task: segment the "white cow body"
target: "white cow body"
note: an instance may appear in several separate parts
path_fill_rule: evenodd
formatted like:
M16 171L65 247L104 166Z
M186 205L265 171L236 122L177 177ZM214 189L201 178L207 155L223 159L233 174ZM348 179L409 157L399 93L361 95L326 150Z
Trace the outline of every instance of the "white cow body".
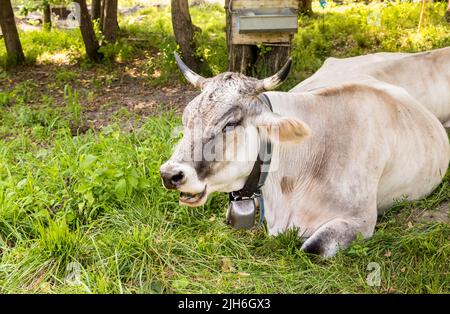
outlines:
M347 82L367 82L377 80L402 87L415 99L427 108L446 126L450 126L450 47L419 53L378 53L342 59L328 58L317 72L293 88L290 92L303 92Z
M445 129L435 117L401 88L382 83L368 85L351 83L297 94L274 92L267 92L276 113L284 116L297 117L311 128L311 136L299 145L291 146L276 145L274 152L276 170L270 173L263 189L266 205L266 215L269 232L274 235L293 227L299 228L300 235L309 239L305 242L304 247L312 244L315 240L324 238L323 230L329 229L336 233L349 234L362 233L366 238L372 235L378 214L392 205L395 200L406 197L410 200L420 199L433 191L441 181L446 172L450 157L450 147ZM321 254L329 256L334 254L338 246L345 246L347 241L344 236L341 241L336 237L335 244L327 246Z

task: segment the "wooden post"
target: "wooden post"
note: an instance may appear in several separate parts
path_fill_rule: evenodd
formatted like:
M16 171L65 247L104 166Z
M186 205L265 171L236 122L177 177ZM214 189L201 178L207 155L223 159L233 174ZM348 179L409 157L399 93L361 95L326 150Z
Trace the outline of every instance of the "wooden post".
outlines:
M228 70L234 72L239 72L251 76L255 76L261 78L274 74L282 67L289 57L291 49L290 45L293 35L292 33L280 32L248 33L241 34L236 30L237 21L235 12L238 10L254 8L254 9L269 8L282 8L286 7L298 9L301 0L264 0L260 1L242 0L225 0L226 22L226 29L228 52ZM261 44L266 45L261 49L257 46Z
M281 68L287 61L290 55L291 49L290 45L286 46L269 46L270 50L264 54L259 56L256 65L256 76L261 78L269 76L274 74L281 69Z
M246 75L252 75L252 69L256 61L257 57L258 51L257 47L253 45L235 44L232 43L233 34L232 31L232 19L230 3L233 1L231 0L225 0L226 22L226 34L228 50L228 71L242 73Z

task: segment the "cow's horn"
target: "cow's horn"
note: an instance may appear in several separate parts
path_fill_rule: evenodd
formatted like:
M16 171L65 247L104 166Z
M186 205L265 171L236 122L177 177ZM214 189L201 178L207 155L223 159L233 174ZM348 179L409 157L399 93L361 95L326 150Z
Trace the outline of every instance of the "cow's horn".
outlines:
M292 63L292 60L293 59L289 58L285 65L275 74L273 76L263 79L259 81L257 89L260 91L267 91L275 89L277 87L283 83L287 77L290 71Z
M194 72L184 63L180 57L177 52L174 52L175 59L178 66L185 78L192 84L197 87L201 88L201 87L205 80L205 78L199 75Z

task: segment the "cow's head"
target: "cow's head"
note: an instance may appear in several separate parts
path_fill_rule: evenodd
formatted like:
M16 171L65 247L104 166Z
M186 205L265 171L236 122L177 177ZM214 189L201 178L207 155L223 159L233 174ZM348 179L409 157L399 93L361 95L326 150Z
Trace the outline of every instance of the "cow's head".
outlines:
M213 192L229 192L242 189L258 155L260 137L276 143L297 143L309 135L309 127L299 120L291 117L283 117L271 111L257 96L262 92L274 89L282 83L288 75L291 65L290 59L279 72L268 78L260 80L235 73L228 72L220 74L212 78L203 78L189 69L176 54L175 56L178 66L188 81L203 91L187 105L182 116L183 130L183 137L176 147L170 159L160 167L160 171L164 186L169 189L176 189L180 191L180 203L191 206L199 206L204 204L209 194Z

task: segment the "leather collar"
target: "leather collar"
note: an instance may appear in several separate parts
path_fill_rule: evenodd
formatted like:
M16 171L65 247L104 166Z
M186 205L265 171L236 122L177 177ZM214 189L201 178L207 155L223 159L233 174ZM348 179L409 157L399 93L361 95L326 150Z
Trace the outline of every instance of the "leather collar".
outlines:
M265 182L267 177L271 161L272 153L272 145L270 141L261 140L259 152L256 160L252 170L250 174L247 178L246 182L241 190L230 192L230 200L238 200L257 196L261 196L261 189ZM273 112L273 109L268 96L263 93L258 96L258 99L264 104Z

